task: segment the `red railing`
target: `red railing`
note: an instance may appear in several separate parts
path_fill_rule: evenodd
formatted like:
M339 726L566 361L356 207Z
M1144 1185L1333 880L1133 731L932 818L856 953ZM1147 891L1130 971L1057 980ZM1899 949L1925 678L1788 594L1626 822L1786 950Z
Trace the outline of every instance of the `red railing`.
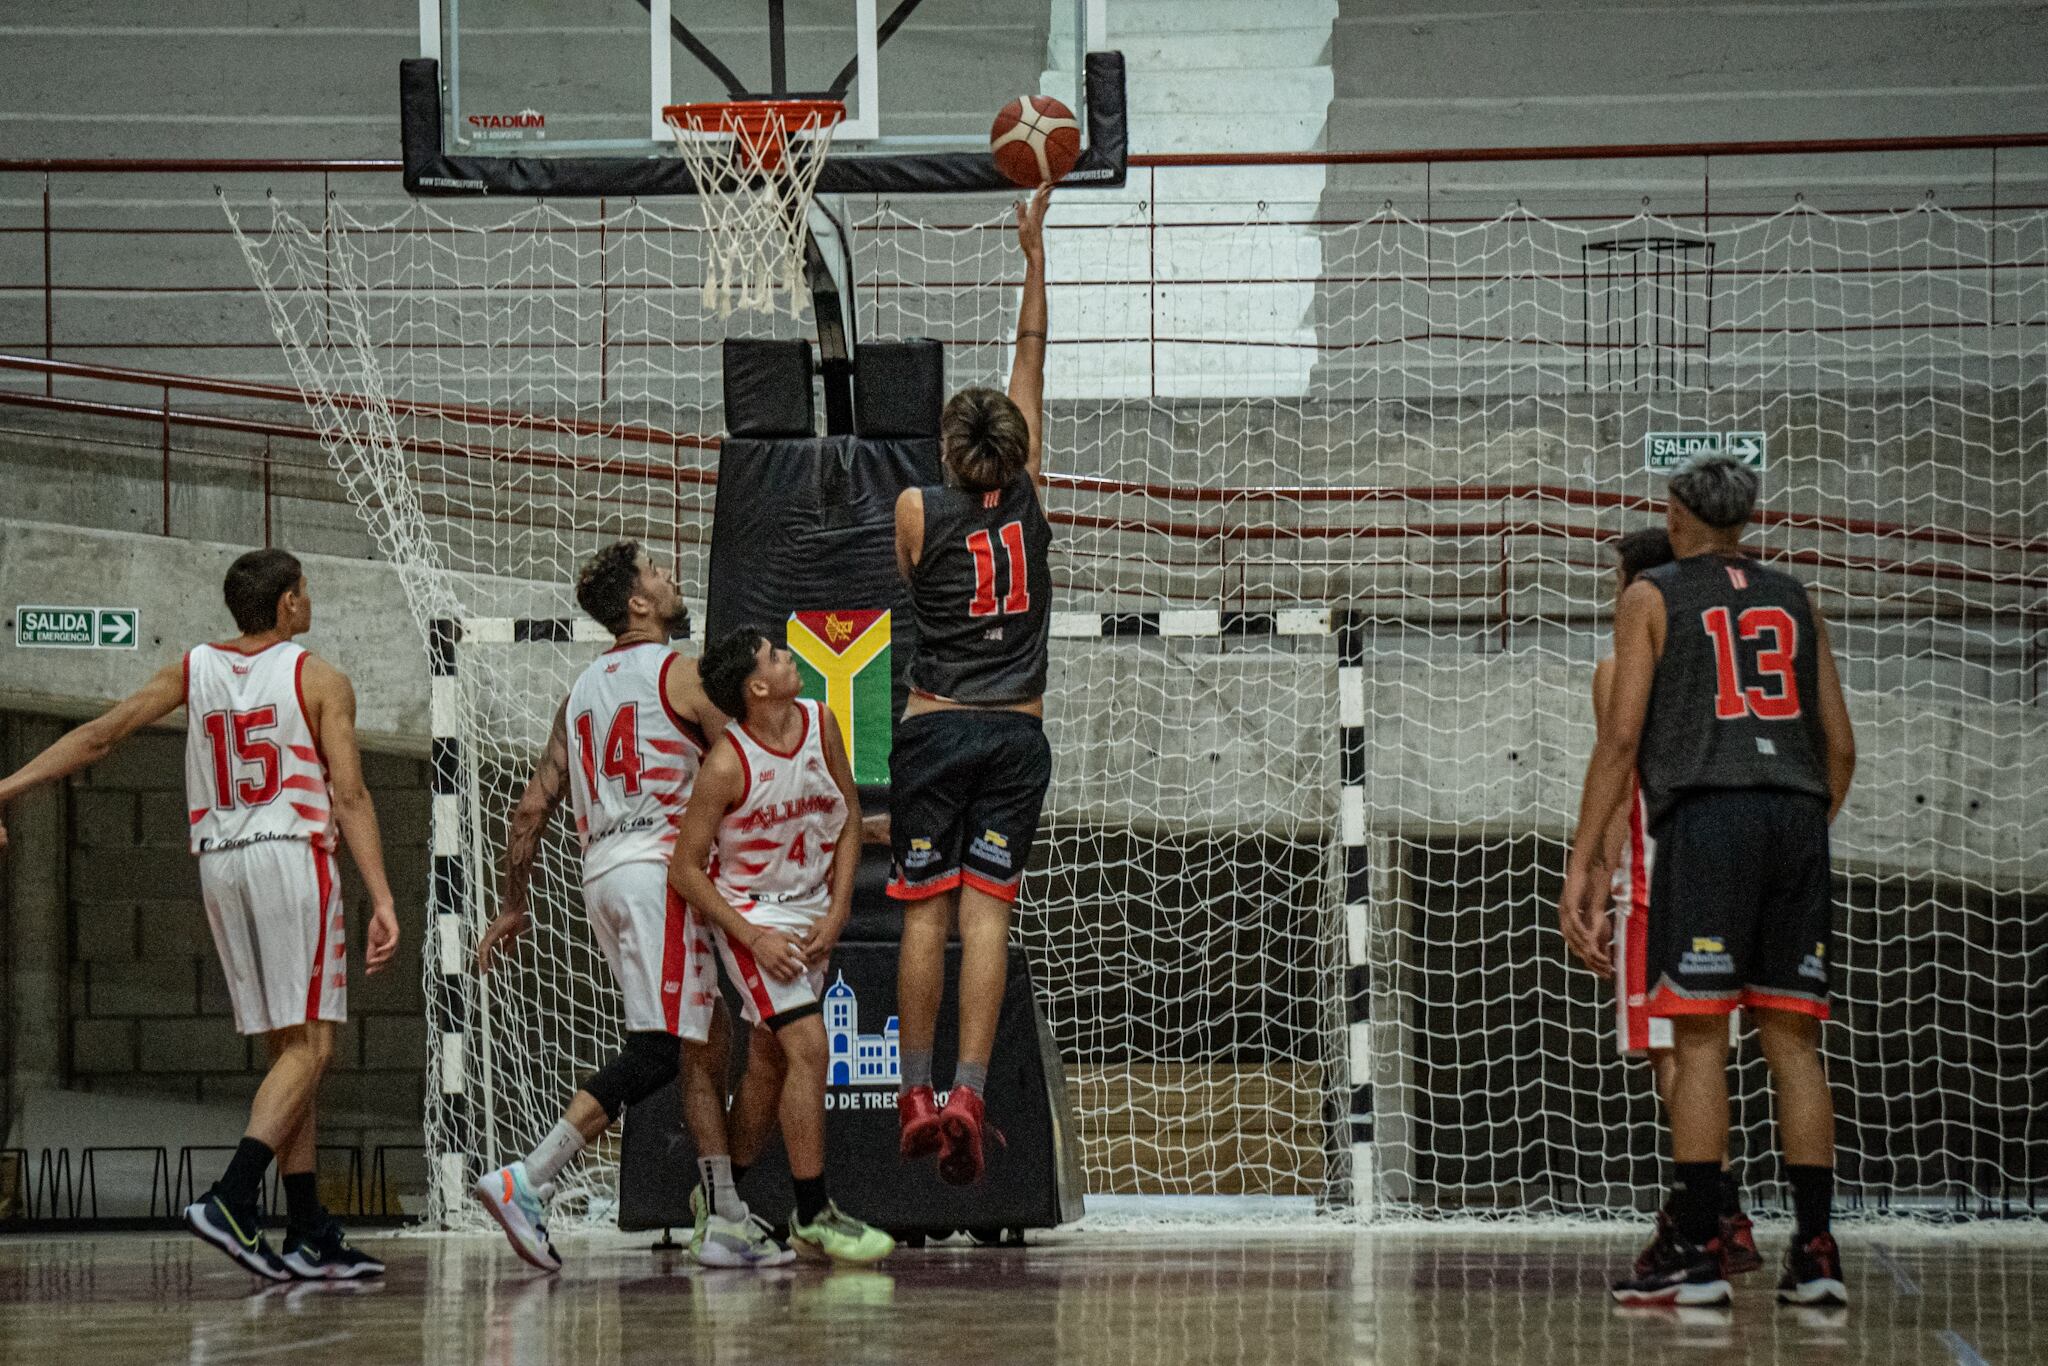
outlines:
M283 386L0 355L0 370L156 390L158 402L147 406L0 389L0 406L133 422L151 427L159 457L163 535L172 535L173 455L210 461L253 461L261 466L266 545L270 537L274 467L325 471L325 460L278 460L271 443L279 439L320 447L322 433L304 414L298 390ZM1536 516L1303 524L1232 524L1055 508L1052 521L1078 530L1146 534L1198 546L1282 541L1497 540L1499 553L1482 561L1431 555L1433 567L1497 566L1503 619L1513 563L1561 561L1594 568L1598 559L1573 557L1569 546L1604 544L1616 534L1609 528ZM406 449L416 457L637 477L672 490L669 496L627 499L650 512L678 513L681 486L715 484L715 470L682 463L681 450L716 448L719 439L636 424L603 424L486 407L393 401L395 413L487 428L628 441L670 450L670 461L570 455L536 448L406 437ZM1210 507L1406 503L1435 508L1446 504L1536 502L1568 507L1654 512L1657 504L1649 497L1541 484L1399 486L1285 486L1187 487L1053 473L1048 483L1079 497L1129 497ZM1765 513L1761 525L1901 542L2011 552L2029 556L2048 553L2048 537L2020 537L1803 513ZM2048 566L2009 570L1798 548L1777 557L1804 566L2004 587L2048 587ZM171 396L186 391L283 405L295 421L173 409ZM262 455L181 447L173 433L188 430L264 437ZM429 488L480 488L503 482L495 476L462 479L444 469L420 471ZM460 519L517 523L517 515L478 512L446 498L437 514ZM1516 559L1510 550L1511 537L1554 541L1566 550ZM331 394L338 407L360 410L371 405L360 395ZM675 515L677 545L700 538L685 532Z
M321 160L294 158L29 158L0 158L0 174L41 178L41 221L0 227L0 237L37 237L36 250L12 253L16 260L41 263L34 277L0 278L0 304L10 296L36 298L41 316L35 334L0 334L0 351L39 351L46 361L72 354L111 358L139 350L192 351L212 358L189 369L213 368L223 352L265 353L272 342L254 309L248 316L249 335L198 339L191 336L76 336L63 310L65 299L173 295L256 295L253 281L195 280L173 272L191 270L191 262L168 263L163 277L141 282L67 280L68 245L97 237L133 239L230 236L224 222L194 227L64 221L53 178L127 176L245 177L318 175L323 196L337 179L394 178L402 165L387 159ZM1202 168L1420 166L1426 171L1416 221L1446 225L1480 220L1436 214L1433 167L1439 165L1636 161L1697 162L1697 189L1678 192L1669 173L1660 177L1659 215L1698 220L1702 229L1759 215L1714 206L1714 169L1734 159L1885 154L1907 157L1984 153L1983 166L1934 168L1927 181L1939 181L1951 170L1985 187L1988 202L1949 206L1998 214L2048 206L2015 201L1999 153L2048 147L2048 133L1959 136L1303 152L1142 154L1130 158L1133 177L1153 178ZM1331 352L1434 339L1479 343L1511 338L1413 336L1360 341L1244 340L1164 335L1153 308L1153 323L1144 335L1059 342L1065 344L1230 345ZM1158 194L1148 193L1137 220L1125 224L1153 235L1216 225L1158 213ZM1159 292L1229 283L1233 276L1221 275L1088 282L1154 286ZM1260 276L1254 283L1373 283L1319 275L1291 281ZM1314 216L1270 219L1272 226L1331 224ZM1556 213L1558 221L1612 219L1616 214ZM663 346L716 344L716 337L664 339ZM1553 336L1531 340L1597 349L1594 343ZM2024 181L2038 197L2048 194L2037 175ZM58 374L45 376L45 393L55 394ZM2012 262L2011 269L2039 269L2038 262ZM606 349L631 349L635 342L606 343ZM34 327L25 309L14 316Z

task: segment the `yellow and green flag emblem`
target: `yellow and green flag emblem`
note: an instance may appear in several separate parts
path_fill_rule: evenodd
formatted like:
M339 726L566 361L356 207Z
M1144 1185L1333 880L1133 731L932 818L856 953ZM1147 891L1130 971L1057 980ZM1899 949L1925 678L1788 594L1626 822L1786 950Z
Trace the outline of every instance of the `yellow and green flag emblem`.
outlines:
M803 697L824 701L838 720L857 783L888 782L891 733L892 686L890 613L886 610L861 611L808 611L791 613L786 636L803 680Z

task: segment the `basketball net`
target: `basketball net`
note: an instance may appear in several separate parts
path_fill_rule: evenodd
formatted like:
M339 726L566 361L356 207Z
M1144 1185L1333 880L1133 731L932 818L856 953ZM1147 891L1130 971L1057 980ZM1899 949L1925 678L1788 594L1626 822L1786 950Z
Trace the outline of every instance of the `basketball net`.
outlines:
M844 116L844 103L828 99L727 102L666 106L663 113L702 201L705 230L711 242L701 294L705 308L727 318L738 308L775 312L780 294L792 316L800 313L804 282L803 257L807 215L837 125Z

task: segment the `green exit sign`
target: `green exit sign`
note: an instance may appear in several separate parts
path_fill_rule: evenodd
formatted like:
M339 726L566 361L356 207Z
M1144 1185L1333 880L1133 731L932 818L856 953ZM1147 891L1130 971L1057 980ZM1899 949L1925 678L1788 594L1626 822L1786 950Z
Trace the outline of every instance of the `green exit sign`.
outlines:
M136 649L140 643L139 609L127 608L23 605L15 609L16 643L18 647Z
M1765 467L1766 438L1763 432L1690 431L1648 433L1644 439L1644 469L1654 472L1666 472L1679 468L1692 459L1703 456L1728 455L1759 471Z

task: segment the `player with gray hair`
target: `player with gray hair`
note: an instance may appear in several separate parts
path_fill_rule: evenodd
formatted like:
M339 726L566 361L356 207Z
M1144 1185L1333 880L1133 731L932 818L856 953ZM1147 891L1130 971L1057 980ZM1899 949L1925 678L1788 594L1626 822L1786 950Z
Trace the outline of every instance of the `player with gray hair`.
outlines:
M1623 1304L1727 1304L1732 1243L1721 1218L1729 1128L1727 1016L1739 1008L1751 1014L1772 1075L1796 1224L1777 1298L1792 1304L1846 1304L1841 1260L1828 1226L1834 1179L1834 1110L1818 1045L1835 964L1829 826L1847 795L1854 767L1854 739L1826 629L1798 580L1749 556L1740 540L1756 501L1757 475L1734 460L1714 456L1692 462L1671 479L1665 515L1674 562L1644 571L1622 593L1615 616L1613 689L1599 717L1560 914L1572 950L1603 977L1615 971L1606 923L1601 847L1617 810L1639 789L1648 903L1641 966L1649 1017L1670 1021L1674 1067L1669 1104L1675 1177L1668 1222L1612 1293Z
M1759 478L1754 470L1731 456L1701 456L1689 462L1671 477L1668 488L1671 496L1708 528L1725 531L1733 528L1739 533L1753 512L1759 494Z

